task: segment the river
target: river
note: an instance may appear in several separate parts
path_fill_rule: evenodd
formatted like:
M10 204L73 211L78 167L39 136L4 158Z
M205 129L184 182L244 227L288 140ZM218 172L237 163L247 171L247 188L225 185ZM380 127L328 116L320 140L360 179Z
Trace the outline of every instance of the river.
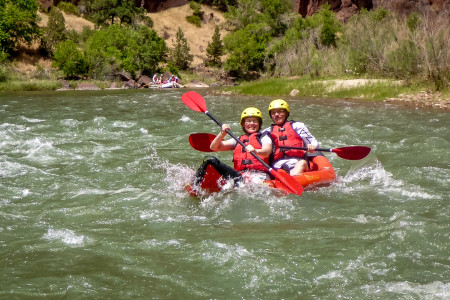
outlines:
M449 112L398 107L381 104L319 99L289 99L292 119L305 122L324 148L333 148L351 145L370 146L373 152L361 161L344 160L332 153L326 154L336 170L338 181L330 186L304 192L302 196L276 196L266 187L247 187L198 200L187 195L184 187L206 155L191 148L188 142L188 135L196 132L219 133L219 127L205 115L191 110L181 102L181 95L188 90L29 92L0 95L0 189L1 299L364 299L450 299L450 194L449 189L450 165ZM246 106L258 106L264 113L264 127L270 124L267 107L272 99L263 97L214 95L211 90L198 90L204 97L209 111L219 120L230 124L235 134L240 134L239 115ZM231 165L232 153L216 153L217 157Z

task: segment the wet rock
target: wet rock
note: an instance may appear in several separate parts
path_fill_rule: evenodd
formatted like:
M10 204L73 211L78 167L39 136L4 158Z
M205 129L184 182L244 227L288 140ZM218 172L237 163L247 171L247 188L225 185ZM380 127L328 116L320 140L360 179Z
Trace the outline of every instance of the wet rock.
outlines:
M123 70L118 74L122 81L128 81L132 80L132 78L131 74Z
M135 82L137 81L135 81L131 79L132 80L127 81L124 85L123 88L126 89L134 89L138 87L138 84Z
M298 89L294 89L290 92L290 96L294 97L298 95L300 91Z
M145 76L141 76L138 80L138 82L141 86L146 87L147 87L152 84L152 81L148 76L144 75Z
M57 91L72 90L72 88L67 80L62 80L61 83L62 83L62 87L58 89L57 90Z
M114 82L112 83L111 83L110 87L109 87L106 89L112 90L116 89L120 89L120 87L116 84L118 83Z

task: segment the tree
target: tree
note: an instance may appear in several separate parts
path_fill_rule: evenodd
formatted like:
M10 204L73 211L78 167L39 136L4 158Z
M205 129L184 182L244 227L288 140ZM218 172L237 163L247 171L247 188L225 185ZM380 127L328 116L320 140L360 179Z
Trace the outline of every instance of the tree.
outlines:
M0 0L0 52L10 53L16 51L21 41L29 44L41 34L37 25L37 5L36 0Z
M59 9L55 7L52 7L49 14L47 26L43 30L43 37L41 41L41 46L48 54L52 55L55 50L56 45L66 39L65 19L63 15Z
M271 35L267 31L267 26L262 23L257 24L250 24L245 29L241 29L231 34L226 36L224 40L225 48L229 50L230 55L226 61L224 68L228 71L235 73L238 76L242 76L251 71L262 71L264 67L264 62L267 45L271 39Z
M220 66L221 64L221 57L223 54L223 50L224 52L222 41L221 41L219 28L220 27L216 26L215 31L212 37L212 43L208 42L208 45L206 50L208 59L208 64L212 66Z
M189 66L190 64L193 60L193 56L190 52L190 48L185 37L183 32L181 28L179 27L177 32L176 35L176 44L174 48L171 52L171 60L173 64L173 65L182 70L186 70Z
M69 41L64 41L57 45L54 53L53 62L53 66L63 71L64 75L71 78L85 75L87 71L87 67L86 62L82 53L77 47L77 45L75 42L68 40Z
M155 31L143 26L137 29L127 26L122 26L118 24L113 25L95 32L86 42L85 47L86 59L88 64L90 77L100 79L113 76L122 70L129 72L134 77L140 72L146 74L151 74L159 68L158 63L164 61L164 56L168 50L164 40L156 35Z
M115 24L117 18L121 24L133 24L137 20L143 19L146 13L145 9L136 6L133 0L93 0L91 8L93 15L94 22L98 25L106 25L106 26Z
M226 50L230 54L225 63L225 69L233 73L237 76L244 76L251 71L264 71L264 63L269 42L274 38L281 37L287 29L291 19L292 4L290 0L240 0L237 7L230 7L230 11L226 14L227 22L227 26L231 27L234 31L225 37L223 42Z

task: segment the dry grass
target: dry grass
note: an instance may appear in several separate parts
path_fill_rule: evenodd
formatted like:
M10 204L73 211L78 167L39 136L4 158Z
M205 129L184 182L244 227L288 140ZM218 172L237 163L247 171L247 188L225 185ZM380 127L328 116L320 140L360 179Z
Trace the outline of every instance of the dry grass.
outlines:
M90 29L94 29L94 24L91 22L81 17L80 17L62 12L63 15L65 20L66 29L69 30L74 30L78 32L81 32L85 26L89 27ZM43 27L47 25L48 19L48 15L42 13L38 11L38 14L41 19L38 23L38 27Z
M179 27L181 28L188 42L190 48L190 52L194 55L194 59L192 66L196 66L203 63L206 58L206 49L208 44L212 39L216 25L219 26L225 22L225 19L220 11L216 10L202 4L202 10L205 14L206 23L202 23L200 28L186 21L186 17L192 14L192 10L187 3L186 5L173 8L157 13L151 13L147 15L154 21L154 28L161 37L165 38L168 47L172 48L176 42L176 33ZM228 32L224 30L221 30L221 40Z
M21 50L18 55L14 59L14 69L20 74L29 75L36 71L37 68L36 65L40 65L45 69L51 69L51 60L42 56L38 51L39 47L39 42L34 42L29 46L25 44L21 44ZM62 12L65 19L66 29L81 32L85 26L86 26L92 29L94 28L94 24L86 19L72 15L67 14ZM43 27L47 25L48 19L48 15L37 11L40 18L38 25L39 27Z

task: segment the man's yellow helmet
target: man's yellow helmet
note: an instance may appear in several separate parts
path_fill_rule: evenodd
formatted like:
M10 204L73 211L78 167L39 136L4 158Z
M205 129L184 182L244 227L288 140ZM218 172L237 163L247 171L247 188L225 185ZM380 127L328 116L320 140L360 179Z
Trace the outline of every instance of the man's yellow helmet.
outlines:
M274 109L284 109L289 113L290 113L290 109L288 104L285 100L279 99L275 99L269 104L269 108L268 109L270 115L270 111Z
M262 123L262 114L260 110L254 107L249 107L245 109L242 111L240 121L242 127L244 118L251 117L255 117L259 119L259 123L261 127Z

